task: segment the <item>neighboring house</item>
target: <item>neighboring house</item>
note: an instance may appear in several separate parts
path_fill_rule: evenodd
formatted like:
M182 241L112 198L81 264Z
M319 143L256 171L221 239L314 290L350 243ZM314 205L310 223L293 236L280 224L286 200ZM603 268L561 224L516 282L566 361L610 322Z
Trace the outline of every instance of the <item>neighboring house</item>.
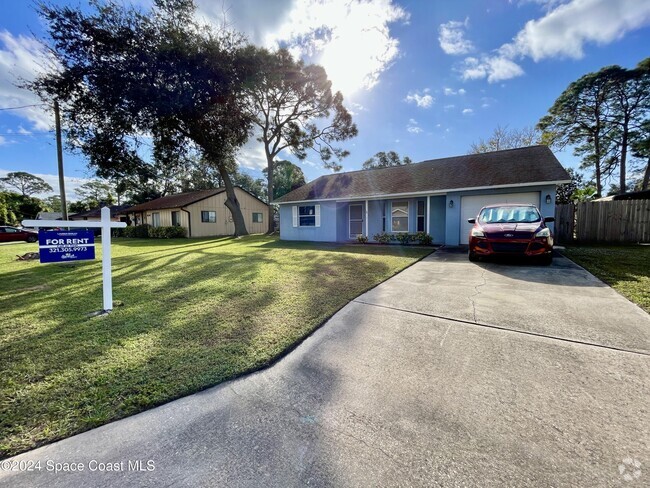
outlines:
M62 212L39 212L36 217L36 220L61 220L63 216Z
M187 228L189 237L204 237L209 236L232 235L235 229L230 210L225 206L226 196L225 187L208 190L203 190L166 196L141 204L129 208L125 213L130 219L134 225L148 224L155 227L164 226L181 226ZM267 231L269 206L253 195L239 187L235 187L235 192L240 205L248 233L263 233Z
M499 203L531 203L537 206L544 216L554 216L556 185L570 182L570 177L547 146L533 146L515 149L432 160L410 165L348 172L323 176L273 201L280 207L280 238L286 240L325 241L355 241L359 235L365 235L372 241L374 235L383 232L394 234L403 232L414 233L421 231L431 234L434 243L455 246L467 243L471 226L466 219L475 217L484 205Z
M69 220L78 221L82 220L87 221L101 221L101 206L87 211L77 213L69 216ZM126 221L125 213L132 206L128 205L113 205L109 207L112 221Z

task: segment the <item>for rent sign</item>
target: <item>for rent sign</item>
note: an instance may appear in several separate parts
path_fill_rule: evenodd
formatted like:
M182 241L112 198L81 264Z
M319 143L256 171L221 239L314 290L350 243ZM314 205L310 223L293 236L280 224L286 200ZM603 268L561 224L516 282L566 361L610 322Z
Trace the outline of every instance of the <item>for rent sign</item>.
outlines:
M94 233L89 230L46 231L45 231L46 230L39 230L39 243L40 263L63 262L85 260L91 260L95 259L95 254Z

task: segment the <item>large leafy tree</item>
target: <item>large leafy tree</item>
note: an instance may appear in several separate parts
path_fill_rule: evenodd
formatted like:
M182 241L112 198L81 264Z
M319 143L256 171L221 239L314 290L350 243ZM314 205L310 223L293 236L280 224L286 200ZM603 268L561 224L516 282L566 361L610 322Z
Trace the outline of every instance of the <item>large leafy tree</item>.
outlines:
M10 190L13 189L17 190L23 196L30 196L35 194L51 192L54 190L46 181L41 178L26 172L19 171L17 172L9 172L6 177L0 178L0 185Z
M382 151L377 153L372 157L365 161L362 166L362 169L368 169L388 167L406 165L411 164L412 160L407 156L402 159L397 152L393 151L384 152Z
M524 147L540 144L544 144L548 142L543 140L541 131L534 127L524 127L519 129L498 125L487 139L481 138L471 144L469 154L475 154Z
M25 219L34 219L39 212L48 210L47 205L41 200L31 196L27 196L14 192L0 192L0 222L10 224L16 224Z
M306 178L301 168L287 160L275 161L274 163L273 192L274 198L278 198L303 185L306 184ZM269 173L266 167L262 172L266 175Z
M631 133L640 129L650 108L650 57L637 64L637 68L629 70L616 66L611 67L601 72L611 82L610 99L611 109L609 121L614 129L612 134L617 138L618 154L617 162L619 175L619 182L618 186L620 193L624 193L627 186L627 161L628 149L631 143L636 141L631 140Z
M115 190L109 182L98 180L91 180L80 185L75 191L79 199L71 209L78 212L99 207L102 204L106 204L111 205L115 203Z
M324 69L316 65L306 65L301 61L295 61L287 50L281 49L274 52L259 48L255 64L260 78L259 82L249 87L248 94L250 113L258 134L258 139L263 145L267 164L268 196L269 202L274 200L275 160L283 150L291 151L298 159L305 159L310 151L315 151L326 168L337 171L341 169L339 161L350 153L336 145L341 142L357 135L357 128L344 104L341 92L332 93L331 84ZM273 231L273 209L269 208L269 232Z
M583 157L583 167L593 167L595 171L596 188L598 197L602 195L604 178L611 174L613 162L612 153L614 149L612 142L612 126L607 122L611 116L611 108L609 102L611 94L611 84L608 78L601 73L589 73L571 84L556 100L546 116L542 117L537 126L544 134L546 138L550 139L559 147L573 146L575 155Z
M88 156L100 177L113 179L121 176L146 173L142 154L149 147L152 158L169 169L181 164L187 154L197 150L222 176L227 193L226 205L232 213L236 235L247 234L246 227L230 176L234 171L232 153L247 140L251 124L243 106L242 90L254 79L255 69L251 62L252 52L236 34L216 30L197 21L192 0L155 0L151 10L147 11L112 0L93 2L90 10L77 7L40 4L39 11L47 27L50 49L59 66L29 85L45 100L60 100L69 142Z

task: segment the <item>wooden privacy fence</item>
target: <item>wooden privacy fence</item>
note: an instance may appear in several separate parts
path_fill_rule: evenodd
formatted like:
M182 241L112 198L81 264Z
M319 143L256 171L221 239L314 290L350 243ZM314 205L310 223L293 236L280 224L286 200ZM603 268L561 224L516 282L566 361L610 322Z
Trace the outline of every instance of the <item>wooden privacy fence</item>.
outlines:
M650 200L618 200L616 201L590 202L556 205L555 216L555 237L558 243L585 242L620 243L631 243L650 242Z

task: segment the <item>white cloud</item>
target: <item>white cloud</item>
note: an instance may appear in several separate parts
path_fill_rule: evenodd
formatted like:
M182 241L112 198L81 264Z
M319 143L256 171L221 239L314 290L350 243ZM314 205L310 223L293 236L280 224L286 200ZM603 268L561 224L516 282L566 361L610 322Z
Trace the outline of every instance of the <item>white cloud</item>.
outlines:
M444 110L447 111L451 110L455 108L455 105L453 104L448 104L444 106Z
M445 87L443 90L444 95L447 96L464 95L466 94L466 90L462 88L458 90L454 90L451 88Z
M469 108L466 108L462 110L462 114L465 115L469 115L473 113L473 109Z
M64 177L65 187L65 191L68 201L75 201L80 198L76 193L77 188L84 183L95 180L90 178L82 178L66 176ZM59 184L58 175L52 174L31 173L28 168L25 170L20 170L29 172L35 176L39 177L46 181L53 189L53 192L34 195L40 198L43 198L54 194L59 195ZM0 178L5 177L8 173L19 170L11 170L0 169Z
M552 57L566 57L578 59L584 56L583 48L586 43L604 45L621 38L628 32L639 28L650 23L650 2L635 0L575 0L569 3L560 5L540 19L528 21L523 29L518 33L513 42L502 47L501 51L506 55L512 56L512 54L531 57L535 61Z
M390 35L389 25L399 21L408 21L409 14L390 0L367 0L350 2L346 0L307 0L295 1L280 17L284 20L259 35L264 45L271 47L286 46L294 55L323 66L333 83L333 87L347 95L361 89L370 89L378 83L380 75L386 70L399 55L399 41Z
M487 78L488 82L492 83L513 78L524 74L523 69L515 62L505 57L495 56L485 56L479 60L474 57L469 57L464 60L464 63L462 76L464 80L473 79L478 79Z
M409 92L404 100L408 103L415 103L419 107L424 108L428 108L434 103L434 99L429 93L430 89L427 88L421 92L417 91Z
M591 43L603 46L619 39L629 32L650 24L650 2L635 0L573 0L569 2L549 1L538 0L548 8L546 14L538 19L528 21L511 42L503 45L492 54L466 58L463 63L462 72L463 80L487 78L488 82L492 83L518 77L525 73L516 61L525 58L530 58L536 61L551 58L567 58L578 59L584 57L584 45Z
M409 133L416 134L423 132L423 128L419 127L418 123L415 119L411 118L408 123L407 126L407 130Z
M466 54L474 49L473 43L465 38L465 32L469 25L469 17L464 22L454 21L450 21L439 26L439 41L441 49L446 53L452 55L459 55Z
M23 80L30 81L52 63L49 57L45 54L41 45L36 39L22 35L16 36L3 29L0 33L0 108L4 108L37 104L41 103L40 99L34 94L15 85ZM30 121L36 130L47 130L53 125L53 118L47 107L39 106L26 108L8 112L17 115Z
M261 170L267 167L267 162L262 143L258 141L252 136L245 145L239 149L235 158L237 163L242 167L257 170Z

